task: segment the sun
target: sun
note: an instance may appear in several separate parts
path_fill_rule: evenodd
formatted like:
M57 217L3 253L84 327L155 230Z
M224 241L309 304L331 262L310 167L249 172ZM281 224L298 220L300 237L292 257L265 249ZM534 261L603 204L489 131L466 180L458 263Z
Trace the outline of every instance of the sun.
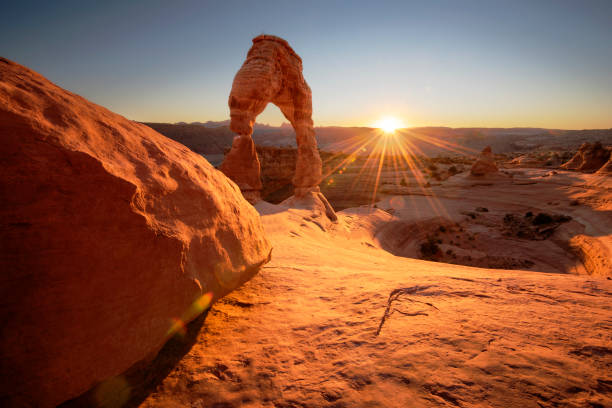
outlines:
M383 132L391 134L395 133L396 130L405 126L402 121L394 117L385 117L381 119L374 124L374 127L381 129Z

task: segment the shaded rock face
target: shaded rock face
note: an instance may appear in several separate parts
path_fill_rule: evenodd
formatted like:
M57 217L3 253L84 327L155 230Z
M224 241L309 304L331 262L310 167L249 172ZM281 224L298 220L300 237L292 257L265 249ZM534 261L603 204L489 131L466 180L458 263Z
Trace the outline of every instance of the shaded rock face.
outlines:
M295 196L303 196L312 191L318 191L318 186L321 180L322 166L313 129L311 91L302 74L302 61L285 40L271 35L261 35L253 39L253 44L247 55L247 59L234 78L229 100L231 121L230 128L240 136L241 142L234 144L221 169L245 190L261 189L260 182L253 180L260 175L250 174L251 169L258 166L254 163L255 159L251 154L253 126L256 118L270 102L277 106L295 129L298 149L298 154L293 181Z
M298 153L297 149L288 147L256 146L256 151L261 167L261 180L263 185L262 192L262 199L271 203L277 204L290 197L293 193L292 178L297 161ZM325 164L322 166L323 174L331 174L341 161L344 156L324 151L319 151L320 156ZM325 182L319 185L320 190L324 190ZM330 202L333 200L326 194Z
M31 70L0 57L0 132L3 146L0 156L0 249L0 269L2 273L0 320L0 405L50 407L81 394L109 378L117 376L136 363L151 358L171 336L220 297L250 278L269 257L271 251L255 209L245 201L236 185L197 154L141 124L133 122L58 87Z
M277 204L291 196L293 192L292 178L296 166L297 158L297 149L293 148L280 148L265 146L256 146L257 153L261 166L261 174L263 186L262 193L262 198L266 201Z
M605 175L612 174L612 158L601 167L597 172L597 174Z
M608 147L604 147L599 141L593 144L587 143L582 144L577 153L567 162L560 167L567 170L573 170L590 173L596 171L605 166L610 159L612 149Z
M259 201L261 197L262 184L261 179L261 169L253 139L249 136L242 135L234 138L231 150L226 156L223 162L219 168L223 173L237 183L245 198L252 203Z
M483 150L478 157L476 161L472 166L471 171L471 175L476 176L484 176L484 175L498 172L498 169L495 163L492 152L490 146L486 146Z

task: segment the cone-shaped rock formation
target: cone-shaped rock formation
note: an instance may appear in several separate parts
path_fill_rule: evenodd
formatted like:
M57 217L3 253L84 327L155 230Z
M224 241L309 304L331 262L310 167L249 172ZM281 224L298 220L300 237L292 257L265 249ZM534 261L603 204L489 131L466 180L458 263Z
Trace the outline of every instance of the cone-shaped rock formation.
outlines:
M196 153L141 124L129 120L62 89L28 69L0 57L0 134L3 146L0 155L0 249L0 269L2 273L0 320L0 401L7 406L50 407L77 396L100 383L155 355L167 340L208 307L210 303L248 279L269 259L270 249L257 212L244 199L234 184Z
M295 129L298 148L298 155L293 183L295 197L303 197L310 191L319 192L318 186L321 181L322 166L313 129L311 91L302 74L302 61L285 40L271 35L261 35L253 39L253 44L247 55L246 60L234 78L229 100L231 120L230 128L240 136L235 142L220 169L238 184L252 202L253 191L261 190L261 182L259 178L259 164L255 155L251 154L254 150L251 138L256 117L261 113L270 102L278 106L281 111Z
M487 145L482 151L478 157L476 161L472 166L471 171L471 175L476 176L483 176L488 174L497 173L498 169L495 163L492 152L491 147Z

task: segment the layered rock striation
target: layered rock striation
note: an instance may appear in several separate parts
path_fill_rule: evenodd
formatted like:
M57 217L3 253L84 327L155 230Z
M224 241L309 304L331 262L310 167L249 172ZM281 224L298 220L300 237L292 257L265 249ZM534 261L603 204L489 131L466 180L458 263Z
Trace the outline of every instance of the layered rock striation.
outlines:
M229 100L231 120L230 128L239 135L235 140L232 148L221 167L222 171L235 181L243 191L248 191L248 198L253 201L253 191L261 190L260 173L252 169L259 167L256 156L251 153L255 151L252 135L256 117L264 110L268 103L276 104L293 127L296 133L298 155L293 179L294 193L297 198L306 196L308 192L318 192L322 174L322 163L318 152L312 118L311 91L302 74L302 61L285 40L271 35L261 35L253 39L253 44L247 55L246 60L234 78Z
M196 153L141 124L129 120L62 89L27 68L0 57L0 132L3 146L0 156L0 249L0 268L2 272L0 320L0 399L5 406L50 407L77 396L155 355L165 342L213 302L251 277L269 258L271 250L256 210L245 201L236 185Z
M611 159L606 162L597 172L597 174L601 175L605 175L612 174L612 156Z
M567 170L573 170L588 173L596 172L610 161L612 152L612 148L603 146L600 141L595 143L583 143L574 156L567 162L560 166L561 168Z

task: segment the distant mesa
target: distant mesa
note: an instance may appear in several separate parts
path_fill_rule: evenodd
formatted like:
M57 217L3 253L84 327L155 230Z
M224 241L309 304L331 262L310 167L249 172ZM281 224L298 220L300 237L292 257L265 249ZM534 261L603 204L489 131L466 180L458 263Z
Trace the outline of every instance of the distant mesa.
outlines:
M470 171L471 175L476 176L484 176L488 174L493 174L498 172L498 168L495 162L492 151L490 146L486 146L482 151L473 165Z
M573 170L588 173L598 172L598 170L603 169L602 173L610 173L610 162L612 150L612 146L604 147L601 142L590 143L584 142L574 156L567 162L560 166L561 168L567 170Z
M214 128L225 126L229 126L230 120L226 120L222 121L208 121L203 123L201 122L193 122L192 124L200 125L205 127Z
M252 137L255 120L270 102L278 106L284 116L288 119L295 131L298 151L295 172L292 180L294 187L294 200L289 200L286 204L294 204L301 199L318 201L325 200L322 207L331 208L318 188L322 178L322 163L317 147L312 118L312 101L311 91L302 74L302 60L284 39L269 35L260 35L252 40L253 44L247 55L246 60L235 76L229 98L229 102L231 120L230 125L231 130L237 133L231 149L219 169L236 182L247 199L254 204L260 199L262 189L260 164Z
M3 406L52 407L88 391L92 387L154 356L167 340L219 298L250 278L269 258L271 248L256 210L246 202L235 185L201 156L144 125L129 120L54 85L39 74L0 57L0 130L3 146L0 156L0 222L2 226L0 264L2 273L0 321L0 400Z
M229 127L230 123L230 119L222 121L215 121L197 122L199 121L189 123L185 122L177 122L176 125L195 125L202 126L208 128L212 128ZM270 124L255 123L253 126L254 129L262 130L273 129L277 129L288 126L290 127L292 125L284 123L279 127L268 125Z
M488 144L496 154L504 154L512 159L523 153L540 161L539 167L557 167L571 158L577 147L584 142L594 142L598 140L612 140L612 129L592 130L556 130L538 129L520 133L518 129L498 129L478 128L468 129L432 128L410 128L409 133L418 136L410 141L414 146L414 151L418 151L421 155L431 157L448 155L447 142L451 142L459 149L466 151L482 150ZM206 156L208 160L217 163L231 147L235 135L228 126L210 127L194 124L145 123L164 135L180 142L193 150ZM340 153L353 151L355 145L364 144L376 136L377 129L361 127L315 126L318 147L323 151ZM256 122L252 137L257 146L296 147L295 133L291 125L286 123L278 127L259 128ZM369 145L361 154L366 155L371 154ZM567 156L570 149L575 149Z

